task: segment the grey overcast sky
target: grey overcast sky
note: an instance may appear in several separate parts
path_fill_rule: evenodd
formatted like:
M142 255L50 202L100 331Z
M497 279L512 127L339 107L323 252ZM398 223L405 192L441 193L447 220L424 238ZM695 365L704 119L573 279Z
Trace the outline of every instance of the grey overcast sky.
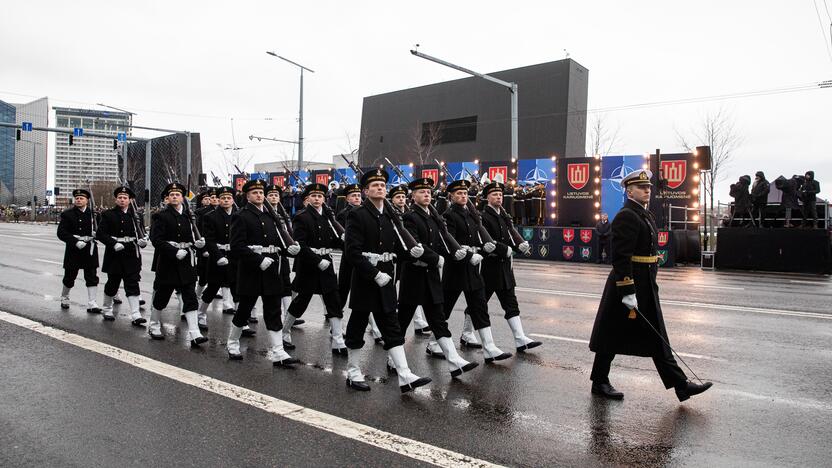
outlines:
M498 2L494 1L349 2L339 1L276 2L160 1L6 1L0 20L0 99L17 103L48 95L50 104L94 108L99 101L137 112L135 124L200 131L205 165L217 172L222 155L217 144L232 144L232 119L237 145L257 163L294 155L293 145L249 142L249 133L291 139L297 137L298 73L295 68L264 53L271 49L316 71L305 79L305 159L325 161L348 147L346 135L359 135L362 97L462 77L460 73L414 57L407 52L417 42L420 50L479 71L490 72L565 58L565 53L589 69L590 122L596 109L792 87L832 79L830 32L832 0L641 2L603 1ZM742 140L718 195L727 201L727 185L741 175L764 169L769 179L815 169L824 195L832 194L832 161L830 157L832 89L818 89L605 112L606 125L619 128L619 140L612 154L640 154L659 148L666 153L681 151L675 130L688 134L698 128L703 116L721 109L730 113Z

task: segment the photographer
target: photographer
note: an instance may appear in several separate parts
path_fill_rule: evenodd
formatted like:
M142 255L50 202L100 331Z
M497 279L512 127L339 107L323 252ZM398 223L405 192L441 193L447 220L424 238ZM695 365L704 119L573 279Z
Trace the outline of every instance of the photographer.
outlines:
M737 183L731 185L729 195L734 198L734 209L731 215L729 226L731 225L735 217L739 214L742 216L747 216L753 221L753 217L751 211L751 196L749 192L749 188L751 183L751 179L749 175L745 175L740 177Z
M808 223L808 219L811 215L812 221L811 228L817 228L817 211L816 207L817 201L816 195L820 191L819 186L819 182L814 179L814 171L807 171L805 174L804 181L799 190L800 199L803 203L802 214L802 227L809 227Z
M752 207L753 222L759 227L764 227L765 215L770 188L770 184L761 170L755 173L755 180L751 189Z
M784 228L794 227L791 224L791 219L792 209L799 209L800 207L798 201L798 191L802 185L803 179L801 176L795 175L788 179L782 176L775 180L775 187L783 192L782 193L780 205L784 208L785 215L784 222Z

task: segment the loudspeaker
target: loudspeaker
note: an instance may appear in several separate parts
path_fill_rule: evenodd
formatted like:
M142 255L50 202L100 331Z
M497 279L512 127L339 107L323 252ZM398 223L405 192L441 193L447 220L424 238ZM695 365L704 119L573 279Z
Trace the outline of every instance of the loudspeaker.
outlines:
M207 184L207 175L204 173L200 173L198 176L198 186L206 186Z
M709 146L700 146L696 147L697 155L696 159L699 165L699 170L710 170L712 166L712 158L711 151Z

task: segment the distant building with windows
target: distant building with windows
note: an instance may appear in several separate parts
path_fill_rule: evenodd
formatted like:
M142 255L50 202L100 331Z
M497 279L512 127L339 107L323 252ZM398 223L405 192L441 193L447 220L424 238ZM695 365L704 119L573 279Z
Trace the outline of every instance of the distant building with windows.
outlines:
M59 107L54 107L57 128L82 128L86 130L113 135L113 139L100 137L73 137L73 145L69 145L69 134L56 133L55 156L55 187L59 188L60 194L55 198L58 205L69 205L72 189L86 185L88 181L116 181L118 177L120 149L114 149L113 142L118 132L123 132L131 136L132 116L127 113Z
M0 129L0 204L24 206L36 196L38 204L42 204L45 198L47 178L47 150L48 134L42 131L22 132L20 141L16 139L16 130L12 128ZM19 126L24 122L30 122L35 127L47 127L49 114L48 98L44 97L28 103L16 104L0 101L0 122L13 123Z

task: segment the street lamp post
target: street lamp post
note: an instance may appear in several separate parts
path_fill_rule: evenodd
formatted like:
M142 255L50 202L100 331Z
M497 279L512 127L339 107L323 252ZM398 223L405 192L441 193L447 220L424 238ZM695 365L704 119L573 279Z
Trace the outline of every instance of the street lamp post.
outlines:
M303 162L303 83L303 76L304 70L314 74L314 71L293 61L279 55L272 51L267 51L266 53L277 58L296 66L300 69L300 98L298 126L298 167L301 167Z

